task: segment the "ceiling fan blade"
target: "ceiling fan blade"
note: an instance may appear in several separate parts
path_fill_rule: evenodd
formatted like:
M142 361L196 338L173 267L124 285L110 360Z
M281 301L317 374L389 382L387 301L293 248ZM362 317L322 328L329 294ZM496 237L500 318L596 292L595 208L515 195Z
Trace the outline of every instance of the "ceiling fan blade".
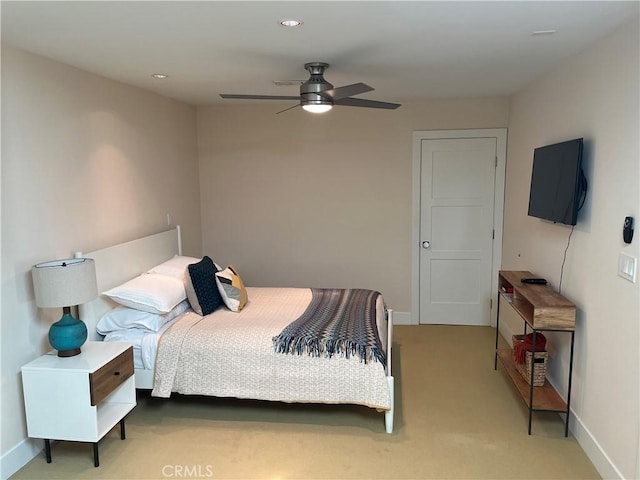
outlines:
M321 92L319 92L321 95L326 96L334 100L340 99L363 93L369 92L375 90L375 89L363 83L358 83L335 88Z
M279 114L295 108L300 106L300 104L296 104L283 110L276 112L276 114Z
M391 103L364 99L354 98L345 98L334 101L334 105L340 105L356 107L376 108L383 109L395 109L401 106L401 104Z
M260 95L255 95L233 94L220 94L221 97L225 99L248 99L271 100L300 100L300 96L282 96Z

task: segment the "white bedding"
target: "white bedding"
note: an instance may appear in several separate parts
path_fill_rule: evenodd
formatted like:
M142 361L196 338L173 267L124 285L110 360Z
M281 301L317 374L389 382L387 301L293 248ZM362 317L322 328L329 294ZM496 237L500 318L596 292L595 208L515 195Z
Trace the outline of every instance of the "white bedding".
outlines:
M349 403L384 409L392 408L384 364L372 361L365 363L354 357L347 359L341 357L325 358L275 353L271 339L302 314L311 300L311 290L304 288L272 288L248 287L249 304L239 313L222 308L205 317L189 312L180 317L165 333L158 348L153 395L167 397L173 392L188 394L294 402L325 403ZM386 330L384 326L384 304L381 296L377 303L378 330L381 334L382 345L386 345Z
M176 320L175 319L165 324L158 332L152 332L144 329L132 328L117 330L109 333L104 337L104 341L110 341L127 342L133 344L134 364L134 368L141 370L145 369L150 370L154 368L159 340L161 336Z

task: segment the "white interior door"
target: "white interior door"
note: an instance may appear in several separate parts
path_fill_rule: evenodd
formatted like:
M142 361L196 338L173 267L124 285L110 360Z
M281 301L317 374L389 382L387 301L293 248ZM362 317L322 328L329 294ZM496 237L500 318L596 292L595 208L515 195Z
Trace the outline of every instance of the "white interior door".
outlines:
M492 293L495 183L497 160L497 138L456 138L452 139L422 139L420 147L420 191L419 322L433 324L489 325Z

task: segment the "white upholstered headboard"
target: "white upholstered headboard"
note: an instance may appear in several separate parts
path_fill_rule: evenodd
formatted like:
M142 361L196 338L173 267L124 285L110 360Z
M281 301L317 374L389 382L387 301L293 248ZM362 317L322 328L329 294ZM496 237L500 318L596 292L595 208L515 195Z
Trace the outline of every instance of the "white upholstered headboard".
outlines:
M102 292L116 286L141 274L164 261L182 253L180 225L175 228L156 234L91 252L83 253L83 257L93 258L95 262L98 292ZM97 323L101 316L107 311L115 307L115 303L100 294L95 300L79 306L79 316L87 326L89 340L102 340L96 330Z

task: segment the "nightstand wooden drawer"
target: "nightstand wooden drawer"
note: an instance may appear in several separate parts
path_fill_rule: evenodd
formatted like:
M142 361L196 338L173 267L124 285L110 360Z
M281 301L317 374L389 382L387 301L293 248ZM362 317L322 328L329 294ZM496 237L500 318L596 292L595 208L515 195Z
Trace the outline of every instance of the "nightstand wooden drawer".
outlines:
M91 401L91 405L95 406L105 398L115 389L134 374L133 352L133 348L131 347L126 350L99 369L94 372L89 374Z

